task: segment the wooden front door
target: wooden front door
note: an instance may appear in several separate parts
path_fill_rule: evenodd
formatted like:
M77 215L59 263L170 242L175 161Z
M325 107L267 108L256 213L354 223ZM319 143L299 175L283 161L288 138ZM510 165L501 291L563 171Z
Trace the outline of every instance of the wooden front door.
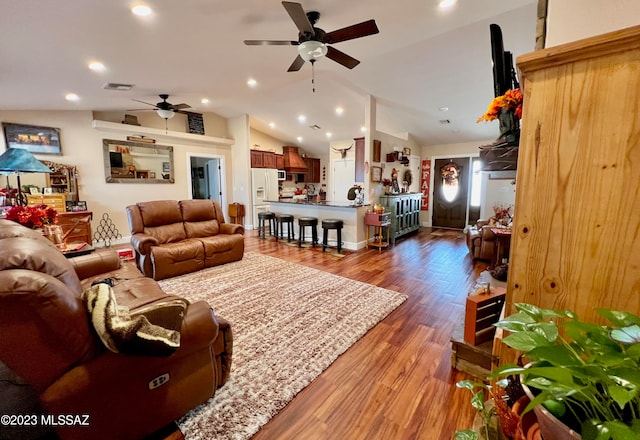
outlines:
M434 189L433 212L432 223L433 227L437 227L461 229L465 227L466 214L468 203L468 186L470 170L470 158L456 158L454 159L436 159L433 170L434 176Z

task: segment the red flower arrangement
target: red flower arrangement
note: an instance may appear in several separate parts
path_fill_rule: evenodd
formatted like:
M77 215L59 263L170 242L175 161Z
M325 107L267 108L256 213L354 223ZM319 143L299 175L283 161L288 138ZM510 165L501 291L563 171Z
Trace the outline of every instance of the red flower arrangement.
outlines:
M522 110L523 96L521 90L519 88L511 90L508 90L504 95L494 98L490 104L487 110L477 121L477 123L484 121L492 121L498 118L501 108L505 108L507 110L512 110L520 120L522 116Z
M58 214L55 209L43 204L42 205L32 206L12 206L6 213L6 219L22 224L22 225L33 229L42 227L46 225L58 224Z

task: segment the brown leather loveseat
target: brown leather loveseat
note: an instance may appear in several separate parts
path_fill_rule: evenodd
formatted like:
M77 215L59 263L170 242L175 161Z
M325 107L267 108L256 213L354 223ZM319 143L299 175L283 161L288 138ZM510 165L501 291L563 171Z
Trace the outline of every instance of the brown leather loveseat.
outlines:
M131 232L131 242L135 251L137 267L147 276L159 280L242 259L244 250L244 228L240 225L225 223L222 209L218 202L210 200L162 200L137 203L126 208Z
M115 250L100 250L88 255L67 259L41 234L8 220L0 220L0 362L34 391L42 408L57 422L62 415L64 423L52 427L61 439L140 439L179 418L214 395L217 388L226 382L230 369L232 350L232 333L228 322L216 317L206 302L188 304L181 319L179 348L170 356L125 355L107 350L91 323L81 296L94 281L112 277L117 305L130 307L131 313L175 297L165 294L156 282L143 276L132 264L121 265ZM17 402L2 402L7 408L17 408ZM27 438L19 433L12 438Z

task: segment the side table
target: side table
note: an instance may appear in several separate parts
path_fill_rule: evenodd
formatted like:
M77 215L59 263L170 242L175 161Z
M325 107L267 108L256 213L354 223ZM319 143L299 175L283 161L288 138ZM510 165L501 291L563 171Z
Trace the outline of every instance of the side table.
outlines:
M390 219L391 213L389 212L385 212L380 214L376 213L365 213L366 237L366 247L369 248L370 246L378 248L380 254L382 248L389 247L389 230L391 223ZM370 242L369 237L369 231L372 226L374 229L374 236L373 241ZM385 231L386 233L386 240L385 237Z
M491 228L491 231L495 234L496 240L496 244L495 259L493 263L493 267L500 265L504 256L508 251L510 247L510 243L512 234L512 229L508 228Z

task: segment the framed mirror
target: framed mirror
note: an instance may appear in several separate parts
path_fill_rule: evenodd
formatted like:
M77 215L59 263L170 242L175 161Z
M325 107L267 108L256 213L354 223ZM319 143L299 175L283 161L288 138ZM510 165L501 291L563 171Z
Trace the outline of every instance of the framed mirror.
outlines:
M174 183L174 170L173 147L158 145L154 143L138 142L103 139L103 150L106 183Z

